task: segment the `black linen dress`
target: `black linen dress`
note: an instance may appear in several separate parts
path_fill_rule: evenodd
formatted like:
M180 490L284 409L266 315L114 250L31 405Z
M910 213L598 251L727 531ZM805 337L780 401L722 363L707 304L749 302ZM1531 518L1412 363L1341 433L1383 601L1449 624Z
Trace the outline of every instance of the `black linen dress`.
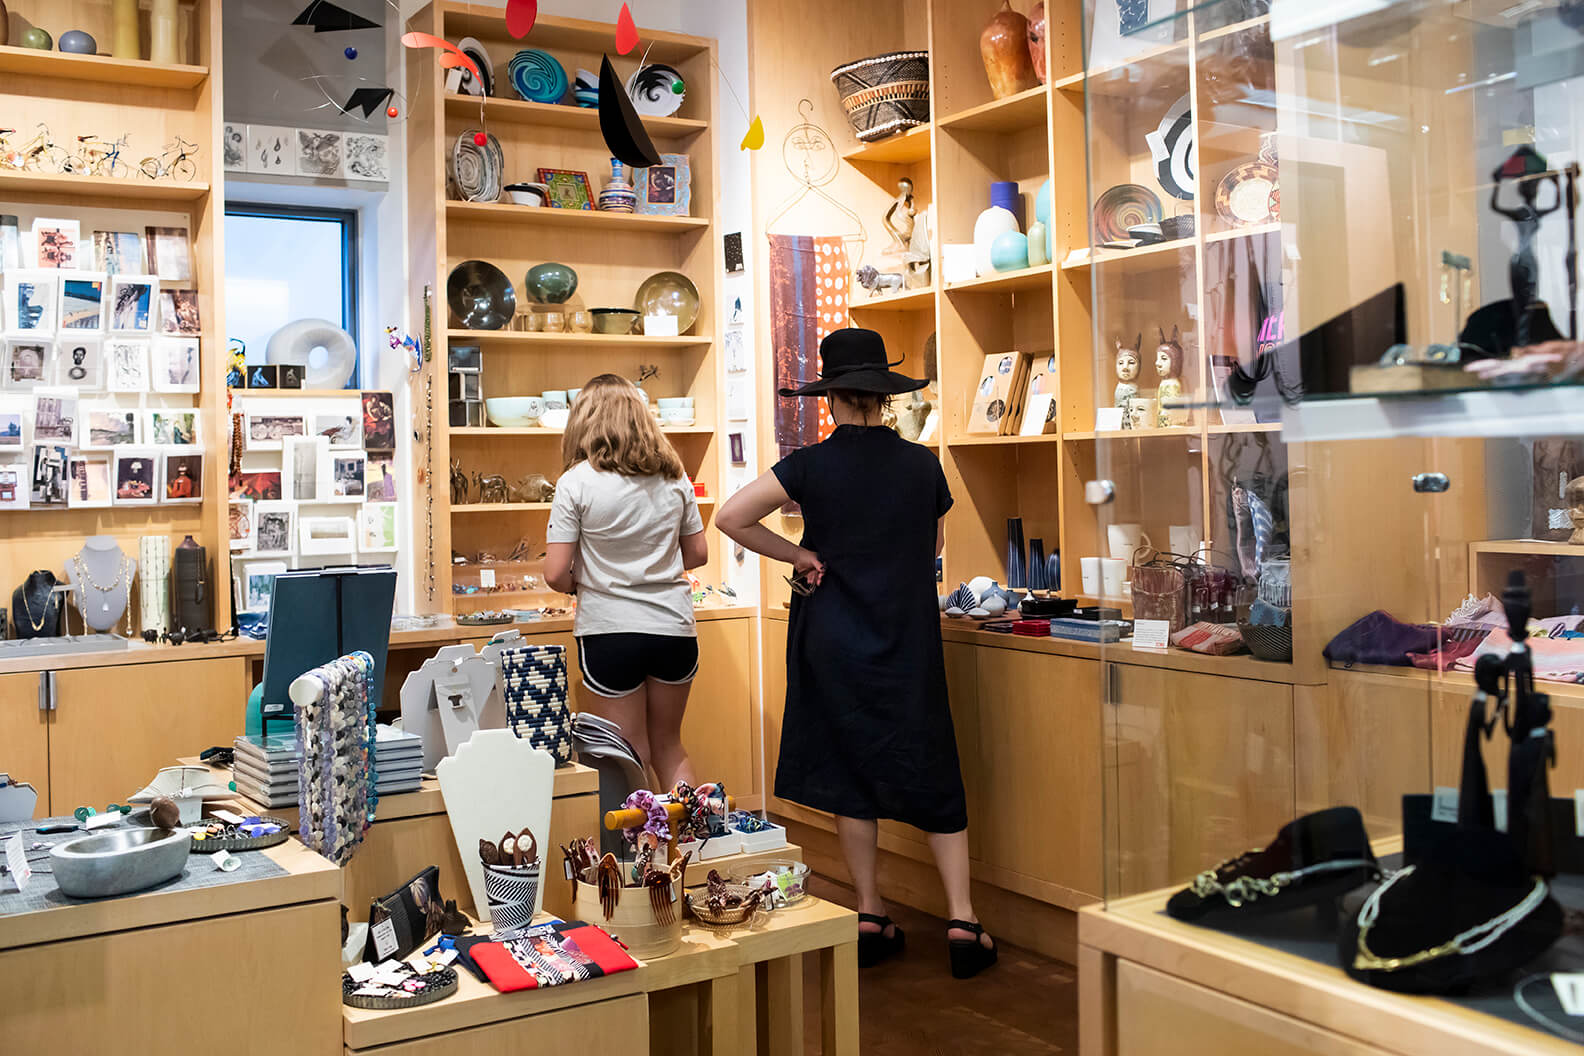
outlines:
M772 468L788 495L802 507L805 531L801 542L825 563L824 580L810 597L792 597L787 642L787 693L775 795L817 809L860 819L892 818L930 832L957 832L967 827L966 804L946 687L934 569L937 522L953 503L939 460L926 448L904 440L889 428L842 425L823 442L793 452Z

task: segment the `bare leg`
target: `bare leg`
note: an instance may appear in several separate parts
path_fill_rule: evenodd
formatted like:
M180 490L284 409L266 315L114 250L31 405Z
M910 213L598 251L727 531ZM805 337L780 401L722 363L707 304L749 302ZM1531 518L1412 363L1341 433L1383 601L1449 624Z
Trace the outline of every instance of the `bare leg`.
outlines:
M884 917L885 907L877 888L876 870L878 827L876 821L871 819L858 819L837 815L836 820L839 841L858 895L858 912ZM880 926L866 922L859 924L860 932L880 932Z
M930 833L928 839L941 876L948 905L949 919L977 922L971 900L971 882L967 828L954 833ZM948 935L950 939L973 940L973 933L959 929L950 929ZM980 941L987 947L993 942L986 934Z
M682 724L692 683L672 684L650 678L646 680L647 700L647 728L652 755L650 762L656 776L658 789L671 790L679 780L696 787L698 778L682 740Z
M583 697L587 710L618 725L623 735L637 751L640 761L647 767L651 761L651 750L646 711L647 687L642 686L633 692L621 697L605 697L586 691Z

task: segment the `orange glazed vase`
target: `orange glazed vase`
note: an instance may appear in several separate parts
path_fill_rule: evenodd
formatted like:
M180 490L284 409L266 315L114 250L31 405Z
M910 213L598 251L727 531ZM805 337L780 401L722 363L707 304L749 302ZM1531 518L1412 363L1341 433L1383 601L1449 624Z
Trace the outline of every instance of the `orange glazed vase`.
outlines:
M1038 82L1031 60L1028 44L1028 19L1011 8L1009 0L1004 0L1002 9L995 14L982 31L980 43L981 56L993 94L998 100L1036 86Z

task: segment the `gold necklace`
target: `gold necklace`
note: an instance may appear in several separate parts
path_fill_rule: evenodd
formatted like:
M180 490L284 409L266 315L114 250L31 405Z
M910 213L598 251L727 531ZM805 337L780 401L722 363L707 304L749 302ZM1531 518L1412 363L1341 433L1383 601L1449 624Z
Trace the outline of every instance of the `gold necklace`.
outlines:
M51 601L46 597L43 613L36 621L32 615L26 591L25 583L22 592L22 598L25 612L32 629L35 634L41 631L45 621L49 615Z

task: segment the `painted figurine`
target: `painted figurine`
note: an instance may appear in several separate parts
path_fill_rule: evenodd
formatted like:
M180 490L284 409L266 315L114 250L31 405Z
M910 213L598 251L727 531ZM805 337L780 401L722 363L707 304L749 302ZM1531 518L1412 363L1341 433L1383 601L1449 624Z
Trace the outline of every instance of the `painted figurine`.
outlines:
M885 253L905 253L911 245L915 224L914 189L912 179L904 177L898 181L898 192L894 201L884 214L883 223L888 232L892 235L893 243L886 249Z
M1184 360L1184 353L1180 340L1179 328L1175 325L1169 340L1161 328L1159 332L1161 339L1156 352L1155 369L1160 380L1158 390L1158 407L1155 424L1159 427L1172 427L1187 426L1190 414L1184 403L1184 387L1181 378Z
M1142 334L1138 334L1132 347L1125 346L1120 340L1116 340L1116 353L1115 370L1118 381L1114 391L1114 405L1123 411L1123 423L1130 422L1129 405L1139 394L1137 383L1140 366L1140 352L1142 344Z

